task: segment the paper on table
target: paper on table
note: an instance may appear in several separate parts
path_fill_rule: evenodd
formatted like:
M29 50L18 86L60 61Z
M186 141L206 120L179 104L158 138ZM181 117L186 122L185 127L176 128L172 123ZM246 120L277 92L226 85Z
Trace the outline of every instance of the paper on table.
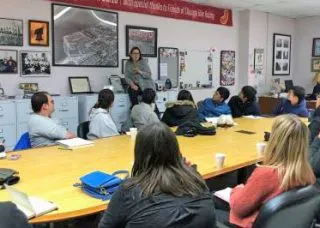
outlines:
M71 139L63 140L58 140L57 142L58 144L63 146L67 148L75 148L84 146L93 145L94 143L94 142L86 140L79 138L75 138Z
M228 187L222 190L216 191L214 194L215 196L229 203L230 201L230 199L232 188Z
M258 116L248 115L249 116L244 116L245 118L254 119L261 119L265 117Z

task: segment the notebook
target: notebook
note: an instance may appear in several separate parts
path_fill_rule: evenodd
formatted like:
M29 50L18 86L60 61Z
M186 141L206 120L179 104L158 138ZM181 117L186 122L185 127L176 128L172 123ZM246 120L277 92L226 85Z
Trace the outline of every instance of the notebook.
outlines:
M95 143L94 142L82 139L83 138L72 138L74 139L61 140L57 141L57 144L61 145L66 148L69 149L83 148L84 147L91 146Z
M19 209L25 214L28 219L46 214L59 208L55 205L55 204L37 197L32 196L30 197L25 193L18 190L10 186L6 185L5 186L7 191L8 191L13 203L15 203L18 208Z
M222 190L216 191L214 194L215 196L229 203L230 201L230 199L232 188L228 187Z

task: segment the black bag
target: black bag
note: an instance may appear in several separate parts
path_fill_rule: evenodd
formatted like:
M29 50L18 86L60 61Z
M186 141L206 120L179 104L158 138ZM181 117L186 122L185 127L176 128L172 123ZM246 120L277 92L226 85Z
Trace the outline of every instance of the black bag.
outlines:
M182 135L188 137L193 137L197 135L197 134L204 135L214 135L216 134L216 130L214 126L210 127L204 127L198 122L186 121L178 127L175 133L178 135Z
M0 168L0 185L3 186L4 184L11 185L15 184L21 179L19 178L21 177L17 176L18 172L12 169L2 168Z

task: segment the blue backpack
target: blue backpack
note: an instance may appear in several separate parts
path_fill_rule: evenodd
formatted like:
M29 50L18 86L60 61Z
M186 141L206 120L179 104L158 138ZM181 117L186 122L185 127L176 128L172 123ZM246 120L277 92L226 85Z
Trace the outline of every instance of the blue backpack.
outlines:
M84 192L92 197L103 200L109 200L114 192L117 190L122 182L129 177L129 172L125 170L120 170L110 174L112 175L99 171L95 171L85 175L81 177L80 178L81 183L78 183L73 186L77 187L81 187L81 188ZM120 174L124 174L126 175L124 179L120 179L120 178L116 176Z

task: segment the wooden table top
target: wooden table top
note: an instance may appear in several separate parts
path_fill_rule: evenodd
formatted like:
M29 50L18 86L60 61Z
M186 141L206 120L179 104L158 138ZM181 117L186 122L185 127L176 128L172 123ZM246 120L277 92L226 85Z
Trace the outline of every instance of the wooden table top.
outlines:
M74 183L79 182L79 177L93 171L98 170L110 173L117 170L130 170L133 163L133 153L134 143L128 135L121 136L96 140L94 146L85 148L77 149L72 151L59 149L58 146L34 149L21 151L21 159L14 161L5 159L0 161L0 168L11 168L19 171L21 179L19 183L13 186L31 196L37 196L55 203L59 208L58 210L31 220L31 223L50 222L72 218L91 214L105 210L108 202L92 198L83 193L79 188L73 187ZM234 121L239 125L226 129L218 127L216 136L199 136L192 138L182 137L178 137L181 153L189 160L193 163L198 165L198 170L205 179L212 177L254 164L262 159L257 156L256 147L256 143L263 141L264 131L270 131L273 120L272 118L253 119L241 118ZM226 153L225 167L219 170L215 167L215 153ZM0 201L7 201L9 198L7 191L0 191ZM244 130L256 132L255 134L249 135L236 132L238 130Z

